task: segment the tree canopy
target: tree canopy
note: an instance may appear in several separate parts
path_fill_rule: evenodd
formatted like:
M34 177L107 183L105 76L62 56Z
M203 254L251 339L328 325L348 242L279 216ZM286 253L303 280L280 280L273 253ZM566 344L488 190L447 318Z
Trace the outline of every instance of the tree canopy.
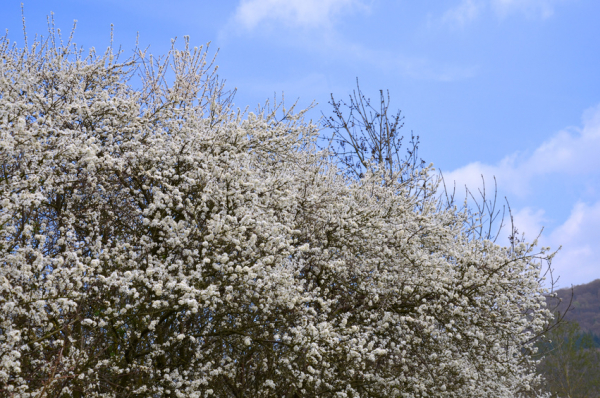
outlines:
M292 108L268 105L251 114L235 110L206 51L188 44L158 59L139 49L125 62L110 48L103 53L86 52L52 34L20 49L5 37L0 44L0 395L8 397L403 397L503 397L536 393L540 379L535 373L534 344L550 320L539 275L548 251L523 242L505 248L474 232L478 214L445 203L431 166L407 170L407 163L369 161L360 176L348 176L327 150L316 147L319 129Z

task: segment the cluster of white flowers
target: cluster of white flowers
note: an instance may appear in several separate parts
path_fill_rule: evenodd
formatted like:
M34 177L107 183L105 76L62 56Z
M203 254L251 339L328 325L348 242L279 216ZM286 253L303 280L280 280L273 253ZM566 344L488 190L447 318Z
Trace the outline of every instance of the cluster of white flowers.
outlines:
M467 212L441 206L436 195L418 196L412 188L431 181L429 168L402 183L386 173L371 172L358 180L349 180L315 144L319 129L285 108L281 117L266 108L247 115L234 110L202 48L172 49L166 58L156 61L142 52L120 64L112 52L86 54L52 36L24 50L10 45L6 37L0 45L0 393L2 397L423 397L512 397L536 389L532 344L550 319L538 277L544 252L535 254L531 245L505 248L470 234Z

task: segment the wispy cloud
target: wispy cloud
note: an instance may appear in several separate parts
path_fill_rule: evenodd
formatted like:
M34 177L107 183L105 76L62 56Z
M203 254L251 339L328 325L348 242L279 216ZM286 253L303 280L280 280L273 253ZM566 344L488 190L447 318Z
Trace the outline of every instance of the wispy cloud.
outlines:
M442 23L461 27L475 20L483 14L486 9L490 10L497 16L501 18L505 18L511 15L518 14L525 15L529 17L545 19L551 17L555 12L555 5L566 0L461 0L458 4L446 11L441 18Z
M328 56L350 58L354 62L359 62L371 65L387 73L410 77L415 79L444 82L452 82L471 78L477 74L479 69L479 65L468 65L435 61L427 57L406 55L401 53L377 49L357 43L352 43L339 39L327 48Z
M504 17L516 13L523 13L529 16L538 17L543 19L548 18L554 14L556 4L562 0L491 0L492 7L499 16Z
M228 22L221 30L220 39L226 39L243 34L267 33L267 40L278 40L284 36L286 40L286 45L302 49L313 54L317 53L336 62L343 60L372 66L388 73L422 80L448 82L469 79L478 73L478 65L468 65L436 61L426 57L409 55L396 51L385 50L371 44L365 45L355 39L351 39L338 30L342 18L354 13L370 13L373 0L241 0ZM278 34L273 35L274 29Z
M555 250L562 247L553 260L552 265L554 278L559 277L558 287L568 287L572 284L582 284L600 278L600 201L592 203L577 202L572 208L569 217L564 223L550 231L544 231L538 242L540 246L548 246ZM530 241L536 238L547 220L544 211L540 209L536 210L528 207L514 213L514 222L520 232L524 232L526 239Z
M578 202L573 208L569 217L565 223L552 231L547 241L555 247L562 245L563 249L558 253L553 263L557 275L562 275L563 282L577 284L589 282L600 277L600 202L589 204ZM567 283L561 283L564 288Z
M507 156L498 163L492 165L480 162L474 162L446 174L444 178L448 181L456 181L458 187L468 186L474 188L481 184L481 174L487 181L495 175L499 185L512 194L520 196L525 196L530 193L529 188L533 179L540 176L553 174L567 176L590 174L594 173L600 175L600 110L600 104L586 111L583 116L583 127L567 129L559 132L548 140L544 142L529 155L518 153Z
M445 12L441 20L445 23L461 26L463 26L467 23L472 21L478 17L482 10L484 4L480 1L476 0L462 0L461 3Z
M359 9L367 9L367 4L360 0L242 0L238 6L233 17L233 22L247 30L251 30L266 22L274 22L288 26L303 27L326 27L331 26L339 15Z

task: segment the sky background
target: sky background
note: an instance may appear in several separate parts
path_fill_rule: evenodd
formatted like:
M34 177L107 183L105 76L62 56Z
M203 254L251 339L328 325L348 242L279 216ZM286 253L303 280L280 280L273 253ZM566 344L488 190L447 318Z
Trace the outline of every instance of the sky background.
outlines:
M489 186L496 176L500 199L508 197L518 229L532 241L544 227L539 243L555 249L562 245L552 264L560 287L589 282L600 277L600 22L600 0L446 0L419 2L408 0L313 0L163 1L147 0L23 1L28 35L47 34L47 16L53 11L56 26L67 34L77 19L76 44L103 50L109 45L111 22L114 26L114 42L129 56L139 34L140 45L156 55L168 52L172 38L188 35L193 46L210 42L210 54L218 52L219 73L230 89L237 88L235 106L253 108L271 98L285 94L287 104L297 100L299 108L317 104L308 115L315 120L331 112L330 95L346 100L359 79L363 93L376 100L380 89L390 90L392 109L401 109L405 119L404 133L421 136L420 156L444 173L446 180L477 191L483 174ZM21 1L1 0L0 28L8 29L9 39L22 45Z

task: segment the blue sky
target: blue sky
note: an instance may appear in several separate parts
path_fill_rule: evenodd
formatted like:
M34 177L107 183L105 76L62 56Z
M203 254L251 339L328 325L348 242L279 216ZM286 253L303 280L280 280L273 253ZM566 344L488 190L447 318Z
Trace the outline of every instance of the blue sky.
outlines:
M556 248L563 246L553 263L561 287L600 279L600 22L600 3L596 0L445 0L421 2L405 0L312 0L164 1L146 0L24 1L28 35L47 33L46 16L53 12L57 27L69 32L74 20L78 20L75 42L85 47L106 48L110 39L110 23L114 24L115 44L122 46L126 54L135 47L136 37L156 55L167 52L172 38L188 35L194 46L211 42L212 53L218 49L217 65L229 88L237 88L236 106L252 108L284 93L287 103L297 100L302 108L314 102L318 103L309 115L314 118L329 112L328 97L345 98L352 92L357 76L364 92L375 99L379 89L389 89L393 108L403 110L406 136L413 132L421 137L421 156L443 171L447 179L477 190L482 173L488 182L497 177L500 197L508 196L518 228L532 240L542 227L546 227L539 243ZM8 29L10 39L22 44L21 1L3 0L0 27Z

